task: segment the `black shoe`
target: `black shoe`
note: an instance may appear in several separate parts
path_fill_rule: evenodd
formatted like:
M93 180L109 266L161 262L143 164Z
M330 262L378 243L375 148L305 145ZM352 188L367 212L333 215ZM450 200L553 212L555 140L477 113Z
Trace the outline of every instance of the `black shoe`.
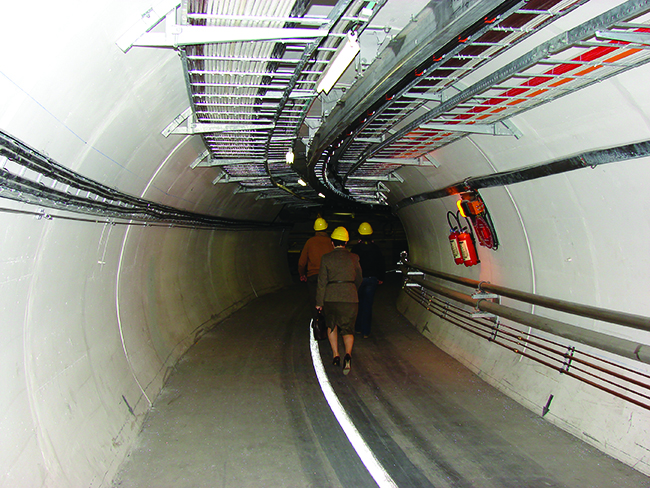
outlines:
M346 375L350 372L351 366L351 356L347 353L344 358L343 365L343 374Z
M339 365L340 367L340 356L337 356L333 358L333 365L338 367Z

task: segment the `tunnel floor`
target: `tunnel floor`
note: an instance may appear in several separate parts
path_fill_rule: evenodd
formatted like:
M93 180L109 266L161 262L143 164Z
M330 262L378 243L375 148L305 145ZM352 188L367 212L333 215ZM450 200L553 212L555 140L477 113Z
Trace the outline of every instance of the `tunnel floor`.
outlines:
M328 406L317 380L310 352L306 287L297 284L282 291L258 298L213 328L180 360L145 421L138 440L112 484L124 488L193 487L378 487L357 454ZM498 392L427 340L396 311L395 304L399 288L397 283L380 285L375 301L372 336L355 340L351 373L346 376L332 364L329 343L320 342L320 351L330 383L356 428L395 486L404 487L540 488L545 487L649 487L650 478L585 444Z

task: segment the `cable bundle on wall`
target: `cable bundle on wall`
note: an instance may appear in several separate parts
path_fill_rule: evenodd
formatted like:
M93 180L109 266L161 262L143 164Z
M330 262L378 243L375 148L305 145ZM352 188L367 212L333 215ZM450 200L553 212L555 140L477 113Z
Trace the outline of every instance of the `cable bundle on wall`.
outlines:
M259 229L265 227L276 227L280 225L262 222L228 219L185 211L129 195L85 177L66 168L0 129L0 197L22 202L71 212L138 221L188 225L193 227L218 228L233 230Z

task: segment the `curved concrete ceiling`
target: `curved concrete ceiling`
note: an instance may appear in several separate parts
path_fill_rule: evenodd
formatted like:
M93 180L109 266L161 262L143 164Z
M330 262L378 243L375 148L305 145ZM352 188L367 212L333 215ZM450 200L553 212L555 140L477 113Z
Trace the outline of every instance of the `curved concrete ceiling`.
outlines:
M395 212L407 232L411 260L420 265L549 296L650 316L644 285L650 263L643 250L650 233L645 183L650 180L646 154L618 148L650 140L649 55L650 5L643 1L561 0L439 2L355 1L124 1L75 3L64 1L25 6L16 2L2 5L3 54L0 63L0 128L4 139L0 162L1 271L2 357L8 383L0 397L6 446L0 458L8 486L106 486L136 435L143 417L174 363L202 332L256 296L283 287L292 280L286 264L286 233L296 219L334 210L362 209L370 219ZM456 194L480 191L499 239L499 249L479 248L480 266L456 267L449 253L447 213L456 210ZM317 92L317 83L351 30L358 35L361 53L328 94ZM650 335L586 320L579 325L648 343ZM584 168L554 173L549 169L572 157L588 162ZM473 188L475 178L498 175L512 179ZM583 419L571 425L575 430L595 428ZM522 176L530 166L539 167L533 179ZM290 148L296 156L292 166L283 159ZM458 353L465 358L483 353L469 349ZM571 418L581 408L567 406Z

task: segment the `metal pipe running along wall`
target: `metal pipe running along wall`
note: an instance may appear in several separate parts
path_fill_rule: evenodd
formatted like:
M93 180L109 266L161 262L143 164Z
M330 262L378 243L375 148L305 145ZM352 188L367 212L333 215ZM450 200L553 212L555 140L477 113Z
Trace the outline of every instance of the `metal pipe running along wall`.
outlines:
M474 280L405 263L409 269L414 269L429 275L454 283L493 293L527 303L571 314L603 321L650 332L650 318L644 316L606 309L602 308L539 295L509 288L483 281Z
M393 210L396 212L411 205L429 200L442 198L469 191L477 191L484 188L499 187L586 168L593 168L597 166L617 162L621 162L650 156L650 141L641 141L641 142L591 151L567 158L494 174L467 178L463 181L440 189L422 193L405 198L393 205Z
M627 358L645 363L650 365L650 346L585 329L553 319L542 317L515 309L483 299L475 299L470 296L440 285L421 280L408 277L404 285L408 287L410 282L456 301L471 306L477 310L487 312L542 331Z
M590 354L573 346L560 343L554 340L537 335L529 330L526 334L514 327L502 323L495 317L479 317L463 308L460 304L456 306L421 287L405 287L405 293L429 312L439 317L448 323L530 360L643 408L650 411L650 376L620 363L606 359L597 354ZM549 411L545 407L542 416Z

